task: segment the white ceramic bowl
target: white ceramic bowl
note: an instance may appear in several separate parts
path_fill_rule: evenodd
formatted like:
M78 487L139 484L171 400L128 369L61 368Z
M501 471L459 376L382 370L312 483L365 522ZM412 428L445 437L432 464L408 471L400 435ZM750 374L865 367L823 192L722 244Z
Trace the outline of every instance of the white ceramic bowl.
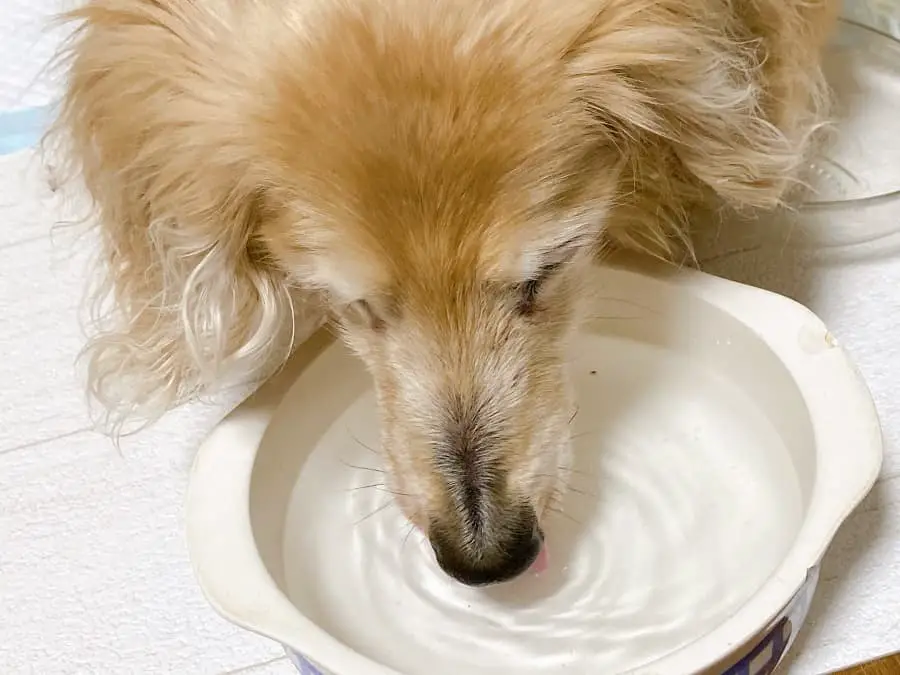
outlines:
M784 297L689 270L677 271L635 262L596 269L596 314L573 345L572 375L579 397L573 487L564 506L571 519L553 514L545 524L551 569L486 591L459 586L440 574L426 544L402 529L403 519L377 484L377 457L364 447L377 440L377 422L368 377L356 359L322 332L301 347L289 367L226 418L199 450L188 497L188 541L198 580L213 607L233 622L284 644L302 673L328 675L610 673L753 675L778 662L803 622L817 579L817 566L839 525L872 487L881 466L881 432L868 389L836 340L809 310Z

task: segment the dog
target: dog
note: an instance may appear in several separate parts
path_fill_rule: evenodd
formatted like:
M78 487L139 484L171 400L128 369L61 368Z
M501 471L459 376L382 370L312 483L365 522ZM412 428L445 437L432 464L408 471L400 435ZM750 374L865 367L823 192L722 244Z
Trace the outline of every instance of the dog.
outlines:
M406 517L426 534L444 571L467 585L491 584L514 578L532 565L543 548L542 519L562 490L574 403L566 372L564 349L583 312L587 270L601 252L620 245L671 259L690 249L690 214L710 204L770 210L788 199L803 161L828 114L828 93L820 69L820 54L838 14L831 0L89 0L64 18L77 26L63 55L69 76L57 126L70 166L91 195L102 251L99 296L112 310L97 326L87 350L92 393L114 414L151 420L181 401L237 378L262 375L283 362L295 297L320 297L347 344L359 355L374 378L389 485Z

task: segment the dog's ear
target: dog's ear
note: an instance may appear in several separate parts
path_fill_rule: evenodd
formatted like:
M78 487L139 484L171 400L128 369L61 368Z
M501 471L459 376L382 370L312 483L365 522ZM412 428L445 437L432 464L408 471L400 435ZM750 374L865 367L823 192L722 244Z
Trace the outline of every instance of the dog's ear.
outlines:
M571 46L565 61L577 92L602 130L630 154L629 160L638 165L649 155L645 168L660 161L673 162L732 205L768 208L779 205L802 158L810 135L816 126L815 102L825 96L817 67L798 56L795 65L796 89L807 87L802 100L788 100L788 92L776 91L778 83L765 79L777 72L776 63L763 63L768 56L759 35L750 35L746 23L757 3L718 3L686 3L681 0L607 0L590 25ZM783 7L769 12L785 14L782 26L774 25L765 30L777 31L803 25L795 6L808 3L782 2ZM809 40L798 32L796 41ZM812 54L817 45L808 45Z
M203 30L194 30L185 17L163 8L177 3L94 2L66 17L81 24L66 53L69 82L53 138L62 140L73 170L81 175L96 208L90 217L99 225L101 283L93 298L103 308L87 351L91 392L112 415L115 423L132 416L152 419L178 403L231 375L258 375L278 344L292 313L286 283L267 259L256 232L266 207L261 177L254 175L251 149L240 146L245 135L227 88L211 80L217 71L214 63L199 63L207 53Z

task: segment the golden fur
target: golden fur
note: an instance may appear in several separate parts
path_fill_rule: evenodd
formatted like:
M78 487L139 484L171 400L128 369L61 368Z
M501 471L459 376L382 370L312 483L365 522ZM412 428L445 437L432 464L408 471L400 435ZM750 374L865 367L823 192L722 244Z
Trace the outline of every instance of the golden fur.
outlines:
M102 243L101 302L112 310L98 325L89 349L91 391L115 415L154 417L178 402L231 379L264 374L283 361L294 293L322 292L343 333L373 373L382 419L382 443L391 479L406 515L428 533L446 570L472 583L514 576L508 552L539 530L540 518L559 490L573 405L565 374L563 346L577 322L585 268L604 243L625 244L668 258L689 247L688 213L714 200L736 207L775 207L783 201L826 110L818 53L837 12L833 0L119 0L91 0L67 17L80 25L66 54L71 76L58 125L73 164L93 198Z

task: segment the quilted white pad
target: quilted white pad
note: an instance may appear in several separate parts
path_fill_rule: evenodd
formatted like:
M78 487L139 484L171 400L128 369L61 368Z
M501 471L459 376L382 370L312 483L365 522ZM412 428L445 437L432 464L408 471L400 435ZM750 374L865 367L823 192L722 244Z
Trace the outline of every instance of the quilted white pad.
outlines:
M50 18L72 4L70 0L0 0L0 112L46 105L54 99L58 91L58 84L46 68L65 33L63 29L50 27Z

